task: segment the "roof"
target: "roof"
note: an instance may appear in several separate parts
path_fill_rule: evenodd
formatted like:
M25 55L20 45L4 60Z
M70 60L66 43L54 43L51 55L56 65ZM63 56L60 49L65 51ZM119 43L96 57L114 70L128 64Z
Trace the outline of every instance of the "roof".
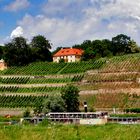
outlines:
M83 50L82 49L70 48L67 48L59 50L56 54L52 55L55 57L60 56L66 56L73 55L77 55L81 56L83 54Z

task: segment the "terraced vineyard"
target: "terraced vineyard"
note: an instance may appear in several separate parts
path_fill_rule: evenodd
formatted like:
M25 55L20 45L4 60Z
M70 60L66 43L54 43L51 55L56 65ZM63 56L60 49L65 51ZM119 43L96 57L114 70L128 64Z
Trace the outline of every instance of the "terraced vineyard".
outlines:
M82 73L86 71L87 70L91 69L95 69L99 68L105 63L105 59L100 59L100 60L85 62L68 63L51 63L43 62L33 63L27 66L23 67L13 67L6 70L0 73L2 75L34 75L32 76L37 75L44 75L55 74L59 74L76 73Z
M47 98L47 96L18 96L20 95L16 96L4 96L0 95L0 107L13 108L18 108L33 107L37 107L42 105L43 100Z
M0 72L0 107L28 107L26 106L34 107L36 103L38 104L42 102L42 98L50 94L59 94L62 89L68 84L72 84L76 86L80 89L80 101L82 106L85 100L89 102L91 109L92 107L99 108L111 108L115 106L119 108L132 107L140 107L140 97L139 99L140 93L140 54L133 54L124 56L108 58L102 58L98 60L92 61L72 63L53 63L41 62L33 63L27 66L23 67L13 67L6 70ZM129 95L136 95L138 96L135 98ZM27 99L28 105L26 102Z
M107 60L106 63L105 63L100 71L100 73L108 73L123 72L140 72L140 54L136 54L132 55L127 55L118 57L114 57L112 58Z
M83 109L83 105L82 103L86 100L88 104L89 107L88 108L92 110L93 108L97 110L101 108L103 109L104 108L111 109L115 107L116 108L120 108L122 110L126 108L139 108L140 106L140 96L135 94L130 95L132 94L120 93L115 94L113 93L109 93L105 94L99 94L95 95L85 94L84 96L84 94L80 96L81 109L82 107Z

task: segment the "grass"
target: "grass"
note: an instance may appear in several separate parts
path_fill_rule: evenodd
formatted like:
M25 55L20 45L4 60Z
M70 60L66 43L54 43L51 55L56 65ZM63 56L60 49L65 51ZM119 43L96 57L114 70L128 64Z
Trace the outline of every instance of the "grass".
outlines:
M139 140L140 138L140 125L130 125L110 124L106 124L108 125L96 126L90 126L82 125L84 126L74 125L61 125L43 126L30 126L32 125L26 126L0 126L0 139L3 140Z
M140 117L140 113L138 114L112 114L109 116L114 117Z

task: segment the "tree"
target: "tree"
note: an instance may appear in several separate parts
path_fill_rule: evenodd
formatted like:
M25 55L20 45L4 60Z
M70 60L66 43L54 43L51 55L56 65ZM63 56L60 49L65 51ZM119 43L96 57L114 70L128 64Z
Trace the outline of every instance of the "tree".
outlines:
M139 53L140 51L140 49L137 44L134 40L131 40L128 45L129 51L128 53Z
M42 35L38 35L34 37L33 38L30 45L32 50L32 61L50 61L48 62L52 61L52 55L50 51L48 50L51 49L51 45L47 39L43 36Z
M13 39L12 40L12 41L6 44L5 45L4 54L4 58L6 62L7 62L9 66L20 66L24 65L29 64L30 60L30 49L26 42L26 39L22 37L17 37Z
M111 49L112 42L109 40L107 39L103 39L105 40L94 40L92 41L88 40L84 41L81 45L78 45L72 46L76 48L80 48L84 50L84 54L83 55L82 60L88 60L102 57L111 56L112 56L112 53L110 47Z
M108 57L113 56L113 53L111 52L112 42L111 41L107 39L103 39L102 42L102 49L103 53L102 51L102 57Z
M72 85L70 85L68 86L61 91L61 95L65 103L65 105L67 112L75 112L79 111L79 98L78 100L79 96L78 92L79 94L79 89L76 87Z
M127 53L130 52L129 44L131 40L131 38L126 35L122 34L121 34L117 35L117 36L112 38L112 43L113 47L112 45L112 51L114 55L122 55Z
M48 98L44 101L43 106L43 110L41 110L45 113L52 112L64 112L65 110L65 106L64 101L61 96L50 95L52 96L48 96Z
M41 35L36 35L38 36L34 36L31 42L31 46L37 48L42 48L51 49L51 45L47 39L43 36Z
M3 46L0 46L0 59L4 58L3 57Z

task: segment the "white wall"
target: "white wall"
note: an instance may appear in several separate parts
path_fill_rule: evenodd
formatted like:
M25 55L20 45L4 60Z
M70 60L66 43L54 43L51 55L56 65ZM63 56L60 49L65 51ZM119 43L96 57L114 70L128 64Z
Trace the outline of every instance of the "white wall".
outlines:
M80 61L80 57L77 58L75 55L70 55L72 56L65 56L57 57L53 57L53 62L55 62L59 63L60 59L62 59L66 60L66 58L68 62L73 62Z
M68 62L75 62L75 56L73 54L72 56L68 56Z

